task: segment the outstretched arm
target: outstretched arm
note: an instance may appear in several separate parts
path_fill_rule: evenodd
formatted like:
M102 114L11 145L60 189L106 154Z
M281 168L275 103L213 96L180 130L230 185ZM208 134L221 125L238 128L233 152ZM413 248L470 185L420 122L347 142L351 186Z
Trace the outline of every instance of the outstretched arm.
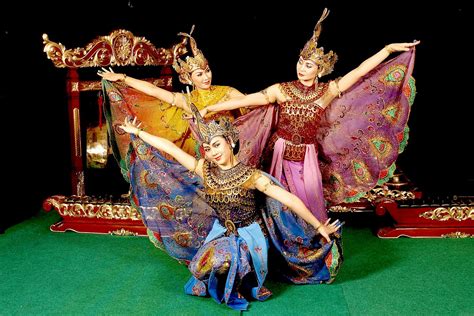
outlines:
M190 113L191 113L186 104L181 93L177 93L171 92L156 86L146 81L130 77L125 74L121 73L115 73L111 68L107 69L103 68L97 72L99 76L106 80L114 82L116 81L120 81L135 89L140 91L146 94L154 97L160 100L168 103L172 105L180 108Z
M308 209L299 197L276 185L266 176L262 174L255 182L256 189L277 200L288 207L305 221L311 225L329 242L330 240L329 235L338 230L342 224L337 220L331 223L329 218L325 223L321 223Z
M189 170L194 172L202 177L202 172L203 158L199 162L192 156L185 152L169 140L151 134L143 131L139 128L141 123L137 125L136 117L131 121L127 118L126 118L123 125L119 125L121 129L130 134L133 134L140 138L147 143L156 148L170 155L178 161L182 165Z
M412 47L418 45L421 41L417 41L412 43L393 43L386 46L377 53L360 64L359 66L348 73L339 80L338 85L340 92L344 92L348 89L361 78L365 75L372 70L382 62L393 52L408 51Z
M270 103L274 103L277 99L278 91L278 84L275 84L259 92L246 95L238 96L230 100L212 105L209 106L200 111L202 116L204 116L210 112L218 112L226 110L231 110L250 106L255 107L265 105Z

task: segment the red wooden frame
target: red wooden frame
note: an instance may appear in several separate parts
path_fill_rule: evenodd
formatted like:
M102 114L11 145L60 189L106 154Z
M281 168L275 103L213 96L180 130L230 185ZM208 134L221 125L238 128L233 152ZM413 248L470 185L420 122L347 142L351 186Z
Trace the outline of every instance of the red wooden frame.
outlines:
M168 49L162 48L157 48L145 38L135 36L129 31L123 29L114 31L108 35L98 37L89 43L84 48L66 49L64 45L49 40L48 35L43 34L44 51L56 68L67 68L66 86L71 146L70 150L71 160L71 191L73 195L69 197L58 195L46 198L42 207L47 211L54 209L61 215L62 220L49 228L54 232L63 232L69 230L81 233L107 233L121 235L145 235L146 231L138 211L131 207L128 201L117 203L90 198L87 194L84 178L83 153L81 139L80 93L84 91L102 90L100 81L89 81L81 80L79 73L81 68L117 66L161 66L160 78L152 78L144 79L168 90L172 90L172 72L171 67L175 53L179 56L186 53L186 39Z

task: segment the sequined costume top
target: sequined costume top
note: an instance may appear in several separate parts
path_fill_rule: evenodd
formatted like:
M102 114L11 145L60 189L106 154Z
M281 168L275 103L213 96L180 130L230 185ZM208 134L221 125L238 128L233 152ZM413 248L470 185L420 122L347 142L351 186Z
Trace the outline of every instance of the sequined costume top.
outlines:
M313 85L309 87L303 85L299 80L290 82L280 83L280 91L287 97L287 101L279 104L279 117L276 132L271 136L269 150L272 150L277 139L281 138L285 140L286 146L284 155L284 159L296 161L302 161L304 158L306 144L314 144L316 139L319 123L319 119L323 110L316 102L327 92L329 83L319 83L317 87Z
M236 233L236 229L257 222L262 226L261 214L259 213L256 202L256 189L254 189L254 182L260 175L260 171L256 169L240 163L228 170L223 170L217 167L213 166L207 161L205 161L203 167L205 190L207 203L214 209L221 224L227 228L229 233Z

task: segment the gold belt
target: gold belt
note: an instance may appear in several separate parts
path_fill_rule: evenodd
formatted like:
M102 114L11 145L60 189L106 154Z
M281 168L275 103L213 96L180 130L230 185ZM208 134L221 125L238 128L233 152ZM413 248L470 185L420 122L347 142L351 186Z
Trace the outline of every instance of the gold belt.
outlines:
M226 220L225 221L224 225L229 233L237 234L237 231L236 226L234 222L228 219Z
M248 226L255 222L258 223L262 230L262 231L266 237L267 236L266 229L263 224L262 218L258 217L251 220L248 219L241 222L238 222L238 224L234 223L232 220L228 219L225 220L224 225L224 226L227 230L226 235L235 234L233 235L238 235L237 228Z
M289 140L282 138L285 142L285 150L283 156L284 160L299 161L303 161L305 157L306 147L307 144L302 143L296 144L293 142ZM271 148L275 149L274 148L274 146L277 140L281 137L276 134L274 134L271 139Z
M284 159L288 160L297 161L303 161L305 157L306 145L307 144L300 144L296 145L292 143L289 141L285 140L285 146Z

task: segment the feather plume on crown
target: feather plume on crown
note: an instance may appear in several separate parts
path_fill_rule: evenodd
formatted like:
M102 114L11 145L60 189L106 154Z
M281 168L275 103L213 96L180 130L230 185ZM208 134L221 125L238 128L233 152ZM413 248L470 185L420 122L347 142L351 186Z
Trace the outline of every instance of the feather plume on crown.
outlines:
M322 28L322 23L328 16L330 11L326 8L325 8L313 31L313 35L310 40L309 39L300 53L300 57L306 60L310 60L316 63L320 67L320 71L319 76L322 76L331 73L337 60L337 56L332 50L325 54L323 47L317 47L319 38Z
M181 32L177 36L183 36L187 39L189 38L191 50L193 56L187 56L184 61L178 57L179 55L177 50L174 51L174 56L173 67L179 75L179 80L184 84L192 85L191 77L191 73L197 69L207 69L208 63L201 50L197 49L197 44L194 38L191 36L194 30L195 25L193 25L189 34Z

